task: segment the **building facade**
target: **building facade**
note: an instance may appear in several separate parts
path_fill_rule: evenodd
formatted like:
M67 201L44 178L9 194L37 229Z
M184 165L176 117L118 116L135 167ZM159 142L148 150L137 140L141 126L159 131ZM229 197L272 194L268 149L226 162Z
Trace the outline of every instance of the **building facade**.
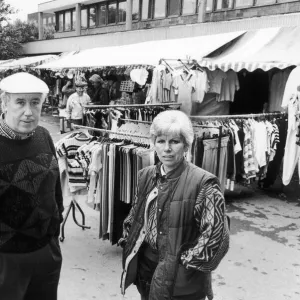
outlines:
M44 13L43 16L42 20L43 26L49 27L54 26L56 26L56 15L53 13ZM33 22L36 24L40 23L39 22L39 15L37 11L36 13L32 13L27 15L27 22Z
M38 9L40 40L24 45L25 53L30 55L34 54L55 53L80 50L95 47L129 44L151 40L170 39L227 32L241 30L252 30L269 27L296 26L300 24L300 1L282 0L80 0L57 0L39 4ZM46 14L55 14L55 25L56 31L54 40L43 41L43 27Z

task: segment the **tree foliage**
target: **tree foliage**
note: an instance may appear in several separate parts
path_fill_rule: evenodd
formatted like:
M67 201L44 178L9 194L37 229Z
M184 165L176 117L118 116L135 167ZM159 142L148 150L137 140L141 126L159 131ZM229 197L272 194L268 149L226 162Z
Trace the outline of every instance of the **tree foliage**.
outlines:
M6 4L4 0L0 0L0 24L4 23L2 22L7 22L9 19L9 15L13 14L17 11L9 4ZM1 29L1 24L0 26L0 31Z
M14 23L9 23L10 15L16 13L16 10L10 5L5 3L5 0L0 0L0 60L13 59L20 57L23 53L22 49L22 44L33 41L38 39L39 34L38 25L34 22L25 22L18 19ZM54 27L44 26L44 39L50 39L54 38L55 29Z

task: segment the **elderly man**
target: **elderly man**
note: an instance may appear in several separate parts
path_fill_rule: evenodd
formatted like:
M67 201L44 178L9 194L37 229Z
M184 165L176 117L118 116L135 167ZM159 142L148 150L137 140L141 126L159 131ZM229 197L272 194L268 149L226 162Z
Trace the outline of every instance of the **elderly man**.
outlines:
M97 74L93 74L89 79L89 80L92 84L94 88L94 94L92 98L92 102L95 104L100 105L109 105L109 92L107 88L105 87L104 86L104 82L102 78Z
M38 126L43 102L49 90L46 84L35 76L25 73L17 73L4 79L0 83L3 113L0 119L0 252L0 300L56 300L62 260L58 239L60 226L62 219L63 205L58 166L53 142L49 133L45 128Z

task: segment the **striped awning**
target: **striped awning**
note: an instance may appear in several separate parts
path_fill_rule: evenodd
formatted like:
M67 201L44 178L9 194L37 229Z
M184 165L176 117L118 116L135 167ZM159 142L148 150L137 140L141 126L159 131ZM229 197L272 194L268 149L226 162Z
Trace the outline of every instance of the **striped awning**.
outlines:
M199 60L223 46L231 42L246 32L244 31L235 31L237 32L222 33L214 35L197 36L177 39L157 40L120 46L114 46L93 48L80 51L78 54L68 56L52 62L38 66L39 69L49 69L86 68L94 68L106 66L147 65L154 66L158 64L161 58L176 60L180 59Z
M300 27L288 27L286 28L268 28L255 31L249 31L242 36L234 43L225 49L220 49L214 53L211 54L199 62L201 66L206 67L211 70L220 69L224 71L231 69L237 72L243 69L245 69L251 72L257 69L261 69L267 71L273 68L285 69L290 66L300 65Z

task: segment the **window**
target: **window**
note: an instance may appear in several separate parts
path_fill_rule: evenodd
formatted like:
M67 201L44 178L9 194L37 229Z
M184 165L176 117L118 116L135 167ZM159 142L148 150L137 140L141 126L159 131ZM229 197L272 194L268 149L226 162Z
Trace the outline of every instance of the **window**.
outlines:
M81 27L82 29L86 29L88 25L87 22L87 14L88 16L87 11L87 9L82 9L81 12Z
M223 9L233 8L233 0L217 0L217 5L216 9L218 10Z
M154 0L142 0L142 20L146 20L152 18L152 1Z
M64 29L66 31L70 31L71 29L71 11L66 11L65 14Z
M206 12L207 11L213 11L213 0L207 0Z
M155 0L154 13L154 18L162 18L166 17L166 0Z
M48 17L47 23L48 27L50 25L52 25L52 17Z
M72 29L75 30L76 26L76 12L74 9L72 12Z
M254 5L253 4L253 0L236 0L235 5L236 8L241 7L245 7Z
M108 24L112 24L116 23L116 17L117 9L117 5L116 3L112 3L108 5Z
M47 19L45 18L43 18L43 25L47 25Z
M96 8L95 6L91 6L90 8L89 6L89 22L88 26L91 27L97 26L96 25Z
M197 1L198 0L181 0L183 1L182 6L182 13L183 15L190 14L194 14L196 13Z
M58 27L58 31L61 31L59 32L63 31L63 26L64 28L63 24L64 26L64 15L63 13L59 13L59 18Z
M99 15L98 13L99 19L99 26L107 25L106 24L106 11L107 13L106 5L100 5L99 10Z
M169 0L169 4L168 15L171 16L176 16L180 14L180 8L181 0Z
M126 22L126 13L127 3L125 2L119 2L118 7L118 22Z
M134 21L139 20L139 0L133 0L132 7L132 20Z
M259 5L257 6L262 5L275 4L275 0L256 0L256 5Z

